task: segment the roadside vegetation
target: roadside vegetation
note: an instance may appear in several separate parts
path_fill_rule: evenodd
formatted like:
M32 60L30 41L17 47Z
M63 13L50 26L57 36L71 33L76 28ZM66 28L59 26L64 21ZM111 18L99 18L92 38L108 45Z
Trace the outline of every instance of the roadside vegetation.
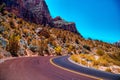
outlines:
M82 54L84 53L77 54L73 54L71 57L71 59L77 63L78 63L85 66L97 69L104 71L115 73L118 73L119 75L120 71L120 62L119 57L120 59L120 54L118 50L115 54L115 55L109 53L109 54L104 52L103 50L99 49L97 49L95 53L95 54L90 53L92 54Z

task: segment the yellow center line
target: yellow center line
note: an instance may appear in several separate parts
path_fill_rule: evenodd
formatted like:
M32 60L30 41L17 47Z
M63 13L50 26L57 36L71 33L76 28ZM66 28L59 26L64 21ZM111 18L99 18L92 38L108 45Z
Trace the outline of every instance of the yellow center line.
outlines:
M50 61L51 64L57 67L70 72L83 76L91 78L98 80L102 80L104 79L100 78L93 76L82 73L72 70L62 67L54 63L53 60L55 58L51 58Z

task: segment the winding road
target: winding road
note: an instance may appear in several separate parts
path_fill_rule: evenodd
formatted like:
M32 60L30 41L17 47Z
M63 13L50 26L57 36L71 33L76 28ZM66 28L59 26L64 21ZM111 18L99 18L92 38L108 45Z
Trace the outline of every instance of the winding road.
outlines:
M75 65L75 64L67 62L66 65L67 66L63 66L64 62L66 62L68 57L67 56L61 57L56 58L52 60L53 59L50 59L54 57L48 57L50 56L45 57L39 56L41 57L28 57L18 58L10 60L5 61L5 62L0 64L0 80L97 80L97 78L93 77L92 77L81 73L83 73L85 72L80 73L80 74L77 74L77 72L79 72L79 69L76 73L74 72L67 70L65 68L61 68L59 67L61 66L66 67L68 67L69 70L70 65L67 64ZM62 65L61 62L61 61L63 61ZM60 66L56 66L59 65L60 65ZM73 69L74 71L74 68Z
M4 63L0 64L0 80L94 80L94 79L89 77L83 76L78 75L64 70L57 67L50 63L50 58L53 58L51 57L27 57L25 58L19 58L6 61Z
M120 74L115 74L102 71L91 68L88 68L83 66L77 65L73 63L72 63L68 60L69 56L65 56L61 57L58 57L53 59L53 62L57 65L61 66L67 69L75 71L79 73L82 73L90 76L91 77L95 76L93 77L97 78L96 77L101 79L110 80L120 80Z

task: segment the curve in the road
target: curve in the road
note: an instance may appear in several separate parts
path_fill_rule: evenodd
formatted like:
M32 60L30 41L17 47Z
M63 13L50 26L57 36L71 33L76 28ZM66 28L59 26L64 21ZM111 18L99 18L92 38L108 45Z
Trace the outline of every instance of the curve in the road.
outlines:
M53 57L44 57L40 56L42 57L34 57L20 58L9 60L5 61L5 62L0 64L0 80L96 80L96 79L89 77L81 75L80 75L73 73L67 71L59 68L51 64L49 60Z
M68 59L69 56L62 56L64 57L59 57L52 59L52 62L56 65L63 68L64 69L68 70L69 71L73 70L71 71L74 72L82 75L82 74L86 76L87 74L87 76L92 77L94 78L99 77L98 79L102 79L113 80L120 80L120 75L118 74L116 74L105 72L98 70L94 69L81 66L75 64L70 62Z
M78 72L73 70L66 67L61 67L63 66L57 65L56 62L55 64L53 59L55 58L51 58L50 61L50 63L57 67L70 72L80 75L87 77L89 77L97 80L101 80L103 79L93 76L92 76Z

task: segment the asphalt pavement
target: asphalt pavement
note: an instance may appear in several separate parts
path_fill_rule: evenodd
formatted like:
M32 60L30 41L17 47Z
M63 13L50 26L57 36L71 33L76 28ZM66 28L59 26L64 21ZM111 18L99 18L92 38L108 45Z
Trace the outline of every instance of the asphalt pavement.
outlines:
M74 71L85 74L96 77L107 80L120 80L120 75L118 74L111 73L98 70L91 68L89 68L78 65L75 64L70 62L68 59L69 56L61 56L63 57L58 57L53 59L53 62L58 65L60 66Z
M97 80L94 78L90 78L92 77L77 74L70 72L61 68L56 67L53 62L50 61L51 57L52 59L53 57L46 56L46 57L41 56L39 57L29 57L17 58L10 60L8 60L0 64L0 80ZM56 58L55 61L56 62L60 63L57 61L59 61L59 57L58 60Z

